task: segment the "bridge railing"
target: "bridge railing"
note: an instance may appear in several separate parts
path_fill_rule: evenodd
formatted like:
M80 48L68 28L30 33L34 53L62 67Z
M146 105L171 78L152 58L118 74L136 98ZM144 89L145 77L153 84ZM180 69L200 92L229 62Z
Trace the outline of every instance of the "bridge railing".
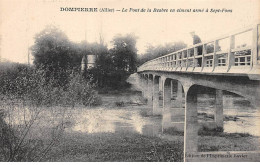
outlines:
M260 43L258 39L260 30L260 24L256 24L258 25L251 26L227 35L220 37L216 39L194 45L172 53L157 58L149 61L145 63L138 68L138 72L146 71L151 70L156 71L176 71L185 72L226 73L244 73L260 74L259 70L260 59L259 55ZM257 71L252 71L254 67Z

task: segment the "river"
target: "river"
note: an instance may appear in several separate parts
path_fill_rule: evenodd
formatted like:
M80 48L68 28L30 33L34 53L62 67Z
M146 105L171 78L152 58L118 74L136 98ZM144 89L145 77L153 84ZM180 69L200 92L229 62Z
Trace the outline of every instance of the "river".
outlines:
M102 95L103 103L102 107L91 108L91 110L87 110L87 108L83 108L76 111L73 116L75 116L75 125L68 130L72 131L76 131L89 133L108 132L135 132L147 135L160 135L162 132L162 118L159 116L146 116L142 115L142 111L146 111L148 107L145 105L128 104L122 107L115 106L115 102L122 102L139 103L141 98L141 93L135 92L136 93L131 93L116 95ZM224 122L224 132L231 133L248 133L256 136L260 136L260 111L253 105L245 99L245 98L230 94L226 94L223 96L224 114L225 117ZM206 113L208 115L214 114L213 107L214 102L212 97L206 94L198 95L198 113L202 114ZM129 81L132 85L133 91L138 89L136 82L136 75L132 75ZM183 122L184 120L184 108L178 109L183 112L183 114L179 118L179 122ZM206 120L200 114L200 120ZM209 122L214 120L210 118L206 118Z

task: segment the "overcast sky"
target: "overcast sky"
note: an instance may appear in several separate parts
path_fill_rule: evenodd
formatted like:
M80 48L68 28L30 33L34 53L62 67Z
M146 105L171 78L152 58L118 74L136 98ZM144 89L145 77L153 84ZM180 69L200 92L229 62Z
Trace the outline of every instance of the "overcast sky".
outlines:
M88 42L94 42L99 41L99 35L101 32L108 46L113 37L117 34L122 34L133 33L139 37L137 44L138 53L143 53L147 44L150 43L154 45L163 44L167 42L183 41L188 44L191 44L191 37L189 33L193 31L200 36L203 41L211 39L255 23L259 22L260 12L260 0L195 0L191 1L179 0L132 0L128 1L120 0L73 0L13 0L0 0L0 20L1 50L1 57L16 62L25 63L27 60L27 47L34 44L33 36L37 33L44 29L45 25L53 24L65 32L71 41L78 42L85 40L85 36ZM99 12L95 13L85 12L61 12L60 7L109 8L113 8L117 10L136 8L152 9L156 8L173 9L224 9L231 9L232 13L228 12L218 13L179 13L175 12L161 13L148 12L142 13L124 12L103 13Z

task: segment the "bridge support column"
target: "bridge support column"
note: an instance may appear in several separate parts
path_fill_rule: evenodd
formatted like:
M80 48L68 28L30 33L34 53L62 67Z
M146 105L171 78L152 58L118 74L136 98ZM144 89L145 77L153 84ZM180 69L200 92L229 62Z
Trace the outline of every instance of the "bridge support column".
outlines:
M181 82L176 80L172 80L171 82L172 86L172 89L174 93L173 96L174 100L171 101L172 106L171 111L171 127L172 127L176 130L180 131L184 131L184 114L185 112L183 108L182 103L183 97L182 99L183 93L182 86Z
M177 87L177 95L175 104L177 104L174 106L182 108L182 85L178 80Z
M161 111L159 105L159 78L158 76L154 76L153 81L153 115L161 115Z
M144 84L144 78L142 73L140 76L139 83L139 85L141 89L142 95L144 98L144 92L143 88Z
M171 82L171 86L172 92L171 92L174 99L174 101L172 101L172 106L175 108L182 108L183 106L182 107L183 94L182 85L179 81L175 80L172 80Z
M197 107L197 88L195 87L191 87L190 89L185 92L185 119L184 138L184 155L191 152L197 152L198 148L198 126Z
M144 97L144 78L142 73L139 77L139 85L142 92L142 96Z
M215 102L215 113L214 120L215 118L216 127L220 127L223 128L223 91L218 89L216 89Z
M162 82L163 82L163 111L162 116L163 114L162 119L162 128L165 129L170 127L171 125L171 110L170 112L171 106L171 81L168 79L164 78Z
M143 84L143 94L144 98L148 98L147 97L148 93L147 95L148 89L148 76L146 75L144 75Z
M147 113L148 115L152 115L153 99L153 75L148 75L148 81L147 94L146 99L147 97L147 104L148 108L147 111L148 109Z

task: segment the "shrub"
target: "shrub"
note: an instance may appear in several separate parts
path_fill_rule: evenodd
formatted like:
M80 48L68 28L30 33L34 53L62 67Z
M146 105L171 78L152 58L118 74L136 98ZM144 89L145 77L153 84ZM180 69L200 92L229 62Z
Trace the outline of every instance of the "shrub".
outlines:
M223 131L224 131L222 127L217 127L212 129L205 126L203 126L203 127L199 129L198 134L201 136L217 136L223 133Z
M116 104L115 105L119 107L124 107L125 105L124 101L118 101L114 103Z
M170 128L164 129L163 130L164 135L165 134L174 135L180 136L184 136L184 132L177 129L178 128L171 127Z
M17 64L12 67L5 70L1 72L0 77L0 91L3 95L24 101L26 103L37 105L37 106L42 105L50 106L57 105L66 105L73 106L76 104L80 104L88 106L101 104L101 100L94 89L95 85L93 82L91 77L85 78L79 73L74 70L66 70L67 83L64 85L57 83L57 78L52 75L48 75L49 72L40 67L37 69L23 65L19 65Z
M17 64L13 64L8 67L1 67L0 76L0 93L1 107L4 107L4 110L0 110L0 161L41 161L54 145L58 144L65 127L64 123L66 107L61 107L56 113L62 116L54 116L53 113L51 117L39 113L43 113L44 109L38 107L43 106L54 106L58 105L65 106L73 106L76 104L81 104L87 106L91 106L101 104L101 100L94 89L95 85L91 77L85 78L78 72L74 70L66 70L65 74L67 82L63 84L57 83L58 82L55 76L47 74L46 69L29 67L25 65ZM47 123L48 126L42 125L39 126L40 119L45 117L51 120L55 120L55 122ZM18 112L24 111L24 119L18 119L16 109L19 108ZM41 137L46 135L46 138ZM39 133L41 136L37 137ZM35 135L35 130L37 130Z
M64 131L64 122L65 115L61 116L63 117L53 119L56 123L51 125L47 128L37 125L40 121L38 120L44 116L39 116L41 112L38 108L32 107L27 111L27 115L25 115L23 119L19 119L14 113L17 113L14 108L16 107L15 102L10 102L4 109L0 109L0 161L40 161L50 150L53 146L58 144L61 138ZM23 109L25 109L25 107L18 106ZM37 135L42 135L38 138Z
M73 71L70 75L69 82L65 91L64 100L65 100L64 104L72 105L76 102L77 102L86 106L93 106L101 104L101 100L97 93L94 89L95 85L95 83L92 83L92 79L88 80L83 77L78 73L74 72Z

